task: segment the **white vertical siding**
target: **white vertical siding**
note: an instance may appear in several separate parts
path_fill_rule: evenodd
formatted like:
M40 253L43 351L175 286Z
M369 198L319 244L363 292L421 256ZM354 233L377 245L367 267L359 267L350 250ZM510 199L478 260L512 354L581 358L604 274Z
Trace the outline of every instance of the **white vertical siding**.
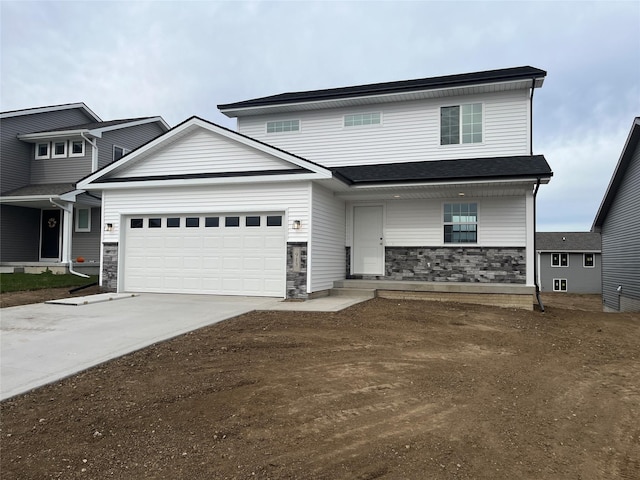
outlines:
M499 156L520 155L529 155L529 103L528 90L522 90L489 94L374 105L364 107L332 109L274 115L264 115L238 118L238 128L240 132L326 166L340 166ZM479 144L440 146L440 107L473 102L483 102L484 128L484 142ZM343 124L343 116L348 113L382 112L382 121L381 125L345 128ZM267 135L265 129L266 120L300 119L300 131Z
M199 129L192 133L167 146L160 151L115 175L117 177L138 177L159 175L230 172L283 169L292 169L294 165L238 142L203 129Z
M310 214L309 210L310 182L289 183L238 185L167 187L161 188L109 190L103 192L104 216L104 223L112 223L115 227L112 232L104 232L103 242L117 242L122 239L121 234L123 227L120 223L121 215L185 213L232 213L270 211L284 211L288 222L287 228L288 234L287 241L296 242L308 242ZM301 220L303 227L299 230L291 230L291 223L293 219Z
M443 246L443 227L442 204L446 202L459 202L460 198L441 199L403 200L382 202L385 206L384 230L385 246ZM506 196L500 197L465 198L465 202L478 202L478 245L489 247L526 247L527 225L527 216L525 196ZM353 229L353 207L363 203L349 203L347 207L347 245L352 246L351 233Z
M332 288L334 281L344 279L346 270L345 251L345 202L334 197L332 192L317 185L313 185L312 192L312 222L311 239L309 247L309 293Z

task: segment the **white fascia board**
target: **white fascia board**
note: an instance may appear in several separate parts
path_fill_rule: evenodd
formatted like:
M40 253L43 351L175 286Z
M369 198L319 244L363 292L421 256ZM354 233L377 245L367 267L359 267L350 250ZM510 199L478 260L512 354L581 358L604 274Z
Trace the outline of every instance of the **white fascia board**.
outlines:
M83 187L87 190L119 190L149 188L184 187L218 185L258 183L262 184L267 183L290 182L316 180L325 178L313 173L309 174L279 175L275 175L251 177L227 177L186 179L137 181L98 183L89 184Z
M97 123L103 120L98 116L82 102L79 103L35 108L31 108L0 113L0 118L7 118L19 116L52 112L80 108L90 115Z
M73 190L73 191L65 193L61 195L59 195L60 200L61 200L73 203L77 202L76 201L76 197L81 194L86 192L84 191L86 190Z
M353 185L349 187L352 189L358 190L375 189L402 189L402 187L419 187L442 186L467 185L482 184L512 184L535 185L538 179L537 177L530 177L532 178L504 179L489 179L467 180L469 181L460 180L436 182L409 182L389 184L381 184ZM549 183L550 177L540 178L541 185Z
M40 195L18 196L8 196L0 197L0 204L8 204L20 202L32 202L47 201L50 199L61 199L61 195L54 195L51 194L47 195Z
M160 117L153 117L145 119L118 124L100 128L90 130L91 134L98 133L100 139L102 133L115 130L142 125L150 123L154 123L159 122L168 130L170 129L169 125Z
M535 250L539 253L601 253L601 250L581 249L569 249L563 248L565 249L559 249L549 250L547 249L543 250L539 250L541 249Z
M437 94L441 92L440 97L456 95L454 91L477 87L486 87L504 85L520 82L527 79L518 79L499 82L476 84L472 84L461 86L443 87L445 88L420 89L404 92L400 92L381 94L343 96L345 97L323 100L313 100L296 102L274 103L275 104L229 109L220 109L221 113L230 118L262 114L273 108L292 107L296 110L301 110L294 108L305 106L314 105L314 108L331 108L333 104L340 105L347 101L352 100L360 102L364 99L370 103L377 103L376 100L381 102L402 101L410 97L421 94ZM536 81L535 88L541 88L542 82ZM432 98L434 95L428 95L424 98Z
M48 139L67 138L73 138L82 137L82 134L91 134L91 131L87 129L82 129L78 130L56 131L47 132L43 132L27 134L21 134L17 136L18 139L29 142L35 142Z

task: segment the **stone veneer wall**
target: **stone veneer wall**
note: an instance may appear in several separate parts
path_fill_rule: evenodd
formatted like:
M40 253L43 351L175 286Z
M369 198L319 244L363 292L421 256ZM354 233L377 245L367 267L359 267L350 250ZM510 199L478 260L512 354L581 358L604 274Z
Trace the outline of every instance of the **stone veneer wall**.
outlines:
M442 282L465 282L526 284L526 249L522 247L503 248L491 247L385 247L385 276L361 275L350 275L347 270L347 278L358 278L368 280L383 280Z
M307 290L307 242L293 242L291 243L287 243L287 259L286 282L286 294L287 298L296 299L305 299L308 297ZM300 248L301 252L300 267L299 271L294 271L293 252L295 247Z
M117 242L111 243L103 243L103 255L102 278L102 290L109 292L113 292L117 291L118 253L119 246Z

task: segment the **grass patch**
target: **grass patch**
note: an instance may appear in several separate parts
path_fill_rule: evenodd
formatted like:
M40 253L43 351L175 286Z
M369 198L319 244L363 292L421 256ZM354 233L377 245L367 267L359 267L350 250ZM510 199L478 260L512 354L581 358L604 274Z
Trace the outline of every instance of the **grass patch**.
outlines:
M70 274L54 274L50 272L45 272L40 274L12 273L4 273L0 274L0 293L37 290L51 288L73 287L78 286L87 285L98 281L98 276L92 276L85 278Z

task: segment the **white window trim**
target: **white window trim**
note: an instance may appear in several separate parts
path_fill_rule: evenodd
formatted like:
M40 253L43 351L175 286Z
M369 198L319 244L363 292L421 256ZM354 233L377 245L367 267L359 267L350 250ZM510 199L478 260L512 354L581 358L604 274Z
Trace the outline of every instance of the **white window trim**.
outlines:
M121 158L131 151L130 150L124 147L117 145L114 144L112 147L112 161L116 161L115 154L115 149L117 148L122 150L123 152L123 154Z
M550 258L550 263L552 268L568 268L569 266L569 254L565 252L552 252ZM558 259L559 261L558 265L554 265L553 260L553 255L555 254L559 255ZM567 264L566 265L562 265L562 255L566 255L567 260Z
M568 290L568 282L566 278L554 278L552 283L552 287L554 292L567 292ZM565 289L561 288L563 280L565 283ZM554 288L556 287L556 281L558 281L558 285L559 287L558 289Z
M75 211L75 232L90 232L91 230L91 208L76 208ZM87 218L88 220L88 226L83 228L79 226L79 219L80 217L78 212L82 210L87 210L88 212Z
M374 111L370 112L348 113L342 116L342 125L343 129L348 129L373 128L381 127L383 124L383 113L381 112ZM380 122L374 123L355 125L346 125L346 118L350 116L359 116L370 115L375 114L379 115Z
M441 203L441 210L440 214L441 224L441 240L443 246L476 246L480 245L480 233L481 229L480 225L481 213L481 207L480 202L473 200L467 201L445 201ZM444 219L444 204L470 204L472 203L476 204L476 222L464 223L464 224L476 224L476 242L445 242L444 225L459 225L463 223L445 222Z
M69 157L83 157L85 154L85 141L83 140L71 140L69 143L68 151L69 155ZM82 152L80 153L73 153L73 143L76 142L81 142L82 146Z
M59 140L57 141L52 141L50 146L51 152L51 158L65 158L67 157L68 149L68 142L65 140L61 141ZM56 154L55 151L55 145L60 143L64 144L64 152L61 154Z
M51 143L49 142L39 142L35 144L35 158L38 159L48 159L50 158L51 148ZM39 150L39 146L45 144L48 146L47 151L47 155L43 155L43 156L38 155Z
M486 134L485 128L486 124L485 113L486 109L485 106L485 102L479 101L477 102L469 102L457 104L448 104L440 105L438 109L438 146L441 148L466 148L476 146L480 146L485 144ZM473 105L476 104L482 104L482 118L481 122L482 128L482 141L474 143L462 143L462 106L467 105ZM459 128L459 143L453 144L441 144L441 131L442 121L441 114L442 108L455 107L460 107Z
M265 121L265 135L279 135L294 134L300 132L302 129L302 121L299 119L292 118L294 119L278 120ZM290 130L275 132L269 132L269 124L279 123L286 122L298 122L298 130Z
M595 268L595 264L596 260L594 259L596 258L594 253L583 253L583 268ZM586 265L586 256L588 255L592 255L593 260L593 264L589 266L590 265Z

